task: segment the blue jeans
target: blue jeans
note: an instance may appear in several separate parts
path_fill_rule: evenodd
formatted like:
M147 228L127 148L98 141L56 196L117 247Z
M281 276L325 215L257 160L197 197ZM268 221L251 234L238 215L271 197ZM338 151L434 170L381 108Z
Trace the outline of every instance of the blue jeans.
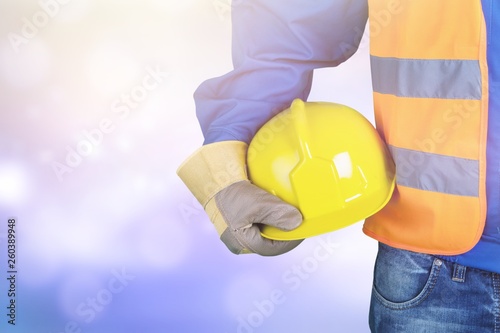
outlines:
M396 249L380 243L374 273L374 281L370 307L369 324L372 332L383 333L410 333L423 332L436 333L467 332L476 333L489 332L500 332L500 274L493 273L459 265L430 255Z

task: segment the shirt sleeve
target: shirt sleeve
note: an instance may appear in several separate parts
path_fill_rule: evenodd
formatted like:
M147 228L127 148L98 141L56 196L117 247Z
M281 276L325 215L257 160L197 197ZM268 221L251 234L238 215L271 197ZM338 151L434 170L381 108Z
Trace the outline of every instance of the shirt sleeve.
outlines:
M312 84L313 70L317 68L336 66L350 57L358 48L366 23L368 12L366 0L233 0L232 9L232 46L233 70L223 76L207 80L200 85L194 94L197 116L205 139L204 144L228 140L237 140L249 143L258 129L275 114L288 107L295 98L307 99Z

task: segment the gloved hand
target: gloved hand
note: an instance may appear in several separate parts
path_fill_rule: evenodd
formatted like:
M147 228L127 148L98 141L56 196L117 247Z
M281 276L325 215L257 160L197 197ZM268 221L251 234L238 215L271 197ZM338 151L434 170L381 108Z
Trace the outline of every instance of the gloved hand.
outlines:
M246 168L246 160L247 144L240 141L224 141L203 146L184 162L177 171L179 176L202 205L216 229L221 239L232 253L236 254L255 253L265 256L279 255L289 251L296 247L302 241L278 241L267 239L261 236L258 224L267 224L285 230L291 230L299 226L302 221L302 215L295 207L286 203L277 197L252 184L248 179Z

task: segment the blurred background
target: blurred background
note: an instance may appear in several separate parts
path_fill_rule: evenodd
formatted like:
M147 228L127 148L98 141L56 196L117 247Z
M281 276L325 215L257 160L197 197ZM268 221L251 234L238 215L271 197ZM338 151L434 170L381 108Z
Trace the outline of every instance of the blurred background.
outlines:
M360 223L334 233L306 240L297 249L280 257L234 256L223 245L202 209L175 174L178 165L202 143L202 137L194 112L193 92L203 80L224 74L231 69L230 40L230 0L22 0L1 0L0 6L0 310L0 332L31 333L120 333L203 332L230 333L275 332L369 332L367 319L376 242L363 235ZM356 108L372 120L371 86L366 35L357 54L339 68L316 71L311 100L335 101ZM7 260L8 222L11 217L16 220L15 298L8 296L10 285ZM16 310L15 325L8 324L10 299L15 299Z

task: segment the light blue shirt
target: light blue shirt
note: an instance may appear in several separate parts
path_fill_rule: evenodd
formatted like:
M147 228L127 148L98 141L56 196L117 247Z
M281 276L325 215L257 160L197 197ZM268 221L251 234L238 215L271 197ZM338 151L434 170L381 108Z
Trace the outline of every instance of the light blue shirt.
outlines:
M355 1L349 0L253 0L249 1L234 1L232 17L233 27L233 58L234 70L223 76L205 81L195 92L197 114L205 139L205 144L228 140L250 141L257 130L276 113L288 107L295 98L307 99L311 86L314 69L336 66L349 58L356 50L365 28L368 13L366 0ZM488 61L490 74L489 129L487 152L487 190L488 208L487 221L483 236L475 248L466 254L445 258L467 265L500 273L500 72L500 38L491 38L500 30L500 2L495 0L482 0L488 32ZM442 209L453 209L447 206Z

